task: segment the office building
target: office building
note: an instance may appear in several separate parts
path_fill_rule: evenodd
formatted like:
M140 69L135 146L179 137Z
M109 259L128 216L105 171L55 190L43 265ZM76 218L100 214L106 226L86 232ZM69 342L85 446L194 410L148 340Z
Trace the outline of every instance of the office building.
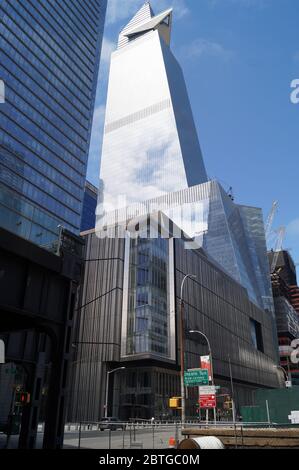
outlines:
M299 373L298 364L293 364L291 360L291 354L293 350L291 346L292 342L299 337L299 331L298 296L299 288L297 285L297 280L295 264L290 253L285 250L276 253L277 261L275 269L271 276L277 329L279 347L280 365L284 368L287 375L294 385L299 385ZM268 253L270 265L272 264L275 253L272 251Z
M202 247L226 272L247 289L250 299L259 306L269 311L273 315L273 302L265 236L263 218L261 209L236 204L217 181L211 181L204 184L198 185L145 201L106 214L101 220L107 228L119 225L135 227L135 219L149 215L158 210L162 211L189 237L194 240L186 244L187 249ZM118 236L117 231L107 229L107 237L113 237ZM181 238L180 230L176 237Z
M1 191L0 202L1 226L40 245L47 246L57 238L58 224L78 235L80 227L88 154L106 7L106 0L43 0L13 1L3 0L0 5L1 19L1 78L5 84L5 100L0 109L0 177Z
M168 406L168 399L172 396L179 396L180 344L178 338L179 329L177 313L179 309L181 283L185 274L192 273L197 279L188 279L183 292L185 303L186 368L200 368L200 356L208 353L207 346L199 335L189 333L190 329L204 332L210 340L212 351L215 381L221 388L219 395L231 395L229 361L231 361L237 407L250 404L254 388L279 386L283 379L276 367L277 346L273 339L273 326L271 316L251 301L246 290L230 276L201 249L185 250L185 240L173 237L173 232L166 232L167 217L161 214L161 218L157 217L156 238L131 238L127 232L123 238L100 238L92 231L84 236L86 243L85 258L94 261L86 264L81 301L82 305L81 318L77 341L78 345L74 366L73 396L68 420L99 420L104 412L107 372L119 367L125 368L110 375L108 416L118 416L125 421L131 418L149 419L153 417L160 419L174 417ZM188 417L196 414L196 398L192 390L188 404ZM222 406L220 396L218 406Z
M286 250L281 250L278 254L272 251L271 250L268 254L270 266L272 264L274 256L277 256L277 260L275 268L275 272L279 274L279 278L284 281L285 286L287 291L286 295L289 301L299 315L299 289L297 279L296 266L290 253Z
M254 388L279 386L282 380L276 366L278 362L278 343L262 212L259 208L237 205L216 180L208 182L183 77L169 46L172 20L171 9L155 17L147 2L120 34L117 52L113 53L110 73L101 170L104 203L98 210L96 230L85 233L87 263L82 284L81 309L72 389L74 394L69 413L69 420L98 420L104 412L107 372L123 367L110 375L107 414L126 420L133 417L143 419L173 417L168 407L168 397L179 396L180 346L178 340L178 312L181 282L185 274L196 274L196 280L189 280L185 287L185 312L186 368L200 368L200 356L209 352L198 334L192 335L189 330L197 330L207 334L211 343L216 384L221 388L220 396L232 395L229 366L231 361L237 407L251 403ZM195 416L196 397L193 390L190 394L187 415Z
M293 341L299 338L299 317L297 312L290 302L290 292L288 287L283 279L277 274L273 274L272 281L277 329L279 347L280 365L284 368L287 375L294 385L299 385L299 373L298 364L293 364L291 360L291 354L294 350L291 346Z
M294 286L289 286L290 296L290 301L293 307L296 311L299 316L299 289L298 285L292 285Z
M120 33L117 50L112 54L107 102L100 174L104 187L104 204L98 215L112 210L208 181L182 70L170 48L172 21L172 9L155 16L148 1Z
M97 211L97 228L100 232L104 226L116 227L120 224L134 224L134 218L147 215L158 210L162 211L187 235L195 238L195 247L201 247L237 281L247 289L250 299L259 306L270 311L275 325L273 302L262 213L258 208L237 205L216 180L208 182L183 75L180 67L170 49L172 21L172 9L155 16L148 1L120 33L117 50L112 54L103 143L101 170L103 189Z

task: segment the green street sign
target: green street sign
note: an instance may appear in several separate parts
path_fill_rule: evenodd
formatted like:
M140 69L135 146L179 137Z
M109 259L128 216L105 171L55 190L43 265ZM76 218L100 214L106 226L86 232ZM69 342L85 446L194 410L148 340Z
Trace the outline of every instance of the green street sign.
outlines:
M193 386L208 385L209 381L208 370L204 369L195 369L191 370L185 371L184 376L184 380L185 386Z

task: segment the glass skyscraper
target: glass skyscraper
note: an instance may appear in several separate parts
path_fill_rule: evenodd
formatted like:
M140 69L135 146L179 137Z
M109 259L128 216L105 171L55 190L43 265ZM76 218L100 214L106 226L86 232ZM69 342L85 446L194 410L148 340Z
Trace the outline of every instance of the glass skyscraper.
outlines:
M0 105L0 225L41 245L46 245L56 238L58 224L79 234L92 121L107 0L3 0L0 4L1 26L0 78L5 82L5 103Z
M179 64L170 49L170 41L172 22L172 8L155 16L148 1L120 33L117 50L112 54L106 112L101 165L101 178L103 182L104 203L102 210L106 212L194 185L206 182L207 177L183 74Z
M180 229L176 239L182 237L182 232L194 240L185 244L187 249L196 249L200 247L232 277L247 289L250 299L257 305L269 311L273 318L273 305L263 219L261 209L235 204L217 181L208 181L182 72L170 49L170 40L172 21L172 9L168 10L155 17L148 1L120 33L117 51L112 54L101 165L101 177L103 181L103 203L98 209L97 229L108 228L107 237L122 236L119 226L141 226L133 223L136 218L162 212ZM97 201L102 202L102 195Z
M82 215L80 232L84 232L95 228L96 218L96 211L98 195L98 189L94 186L88 181L85 182L85 187L83 203Z

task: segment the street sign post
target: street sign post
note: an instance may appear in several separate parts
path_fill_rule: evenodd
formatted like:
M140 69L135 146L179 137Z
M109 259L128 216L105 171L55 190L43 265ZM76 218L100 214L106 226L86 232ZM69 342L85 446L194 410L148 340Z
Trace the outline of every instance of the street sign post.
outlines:
M216 395L214 394L210 394L212 395L200 395L199 402L200 408L211 409L216 408Z
M199 369L190 369L190 370L184 372L184 378L185 386L190 387L195 387L201 385L208 385L209 383L209 379L208 372L207 370Z
M199 389L199 395L216 395L217 391L216 392L217 388L216 386L200 386Z

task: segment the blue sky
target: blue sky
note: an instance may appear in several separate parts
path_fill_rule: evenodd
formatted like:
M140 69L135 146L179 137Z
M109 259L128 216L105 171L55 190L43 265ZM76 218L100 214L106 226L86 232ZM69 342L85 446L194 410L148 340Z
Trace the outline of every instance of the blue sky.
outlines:
M294 260L299 263L299 178L298 164L299 156L299 105L292 104L290 98L292 80L299 79L299 0L152 0L151 4L156 14L170 6L174 6L174 18L172 42L171 46L184 71L191 103L208 173L211 178L217 178L225 188L232 186L237 203L262 207L266 218L274 200L279 200L279 207L274 223L274 228L284 224L287 228L287 235L284 244L284 248L290 248ZM88 179L97 186L99 179L100 157L110 55L115 48L118 34L121 29L143 4L145 0L108 0L108 7L90 154L88 170Z

